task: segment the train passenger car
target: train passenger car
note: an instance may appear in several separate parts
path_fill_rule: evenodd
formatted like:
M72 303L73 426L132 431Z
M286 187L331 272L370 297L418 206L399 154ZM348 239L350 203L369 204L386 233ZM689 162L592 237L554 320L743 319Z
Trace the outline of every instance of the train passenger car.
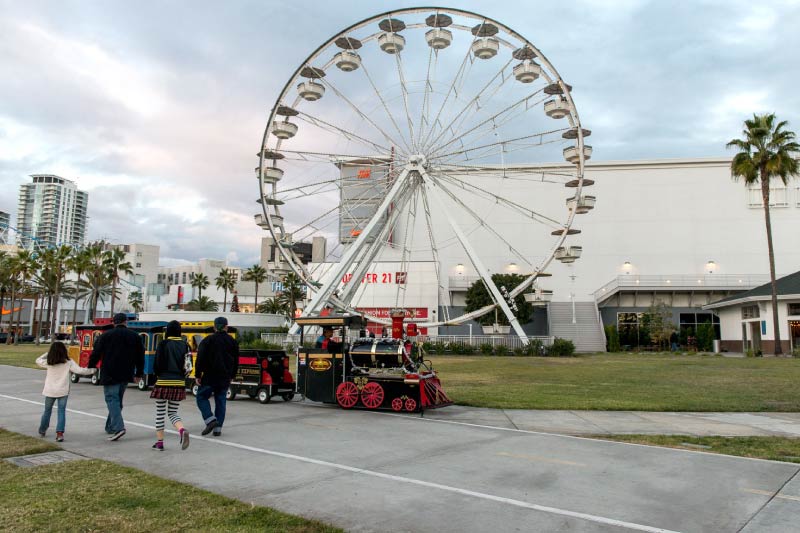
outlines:
M189 345L192 356L192 370L186 378L186 387L190 390L192 394L196 394L197 388L194 371L197 353L197 349L201 341L206 337L214 333L214 325L213 321L181 321L182 336ZM228 325L228 332L235 340L237 336L237 328Z
M231 383L226 396L229 400L233 400L237 394L247 394L250 398L257 399L263 404L269 403L272 397L280 395L284 401L290 401L294 398L295 386L293 376L289 369L289 358L284 350L263 350L241 349L240 353L238 371Z
M159 342L164 339L165 331L167 322L163 321L130 321L127 325L128 328L138 334L141 338L145 353L144 358L144 368L142 372L136 372L142 375L136 382L137 388L141 391L145 391L154 384L156 379L154 365L156 348Z
M69 357L82 367L87 367L96 339L103 333L114 327L110 319L98 319L94 321L99 323L80 325L75 326L75 333L79 344L69 346L68 351ZM92 385L99 385L99 379L101 370L90 377ZM81 376L70 372L70 379L72 383L78 383ZM99 370L102 365L102 361L98 366Z

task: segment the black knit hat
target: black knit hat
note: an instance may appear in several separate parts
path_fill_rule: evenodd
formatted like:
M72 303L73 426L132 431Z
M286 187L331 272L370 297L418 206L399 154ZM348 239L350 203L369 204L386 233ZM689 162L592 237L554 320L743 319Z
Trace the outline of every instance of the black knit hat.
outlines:
M166 337L181 337L181 324L177 320L173 320L168 323L166 327Z
M122 313L118 313L113 316L113 324L117 325L120 324L126 323L128 319L126 314Z

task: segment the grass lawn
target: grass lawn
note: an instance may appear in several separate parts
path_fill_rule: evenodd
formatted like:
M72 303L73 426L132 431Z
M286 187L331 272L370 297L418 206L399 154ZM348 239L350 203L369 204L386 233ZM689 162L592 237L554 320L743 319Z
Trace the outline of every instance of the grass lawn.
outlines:
M262 507L256 507L183 484L162 479L137 470L98 460L81 461L29 468L21 468L0 460L0 523L4 530L21 532L46 531L116 531L123 532L146 531L252 531L301 533L342 531L336 528ZM42 447L56 448L47 443L0 429L0 458L46 451Z
M696 450L722 454L765 459L788 462L800 463L800 439L779 437L695 437L675 435L598 435L594 438L658 446Z
M439 373L445 390L457 404L483 407L533 409L676 411L800 411L800 358L733 358L693 355L599 354L560 358L468 356L430 356Z
M31 368L39 368L35 363L36 358L49 350L50 344L42 344L38 346L34 344L26 344L12 345L0 344L0 364L7 365Z

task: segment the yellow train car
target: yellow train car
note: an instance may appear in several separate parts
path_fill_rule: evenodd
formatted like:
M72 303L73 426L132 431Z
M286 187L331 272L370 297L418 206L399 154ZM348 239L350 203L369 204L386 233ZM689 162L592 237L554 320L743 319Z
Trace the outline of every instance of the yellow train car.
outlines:
M197 353L197 349L201 341L206 337L214 333L214 325L213 321L180 321L181 325L182 337L189 345L192 356L192 370L186 379L186 387L191 390L192 394L196 394L197 388L194 371ZM235 339L237 335L237 331L235 327L228 326L228 333Z

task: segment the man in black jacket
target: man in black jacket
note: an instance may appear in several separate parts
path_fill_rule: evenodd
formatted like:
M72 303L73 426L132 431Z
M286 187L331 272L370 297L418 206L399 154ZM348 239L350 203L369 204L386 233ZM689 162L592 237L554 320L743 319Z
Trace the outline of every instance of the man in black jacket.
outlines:
M220 436L226 413L226 394L231 381L238 371L239 353L238 343L226 332L228 323L226 317L217 317L214 321L215 332L203 339L199 345L195 366L195 374L198 387L196 401L206 425L201 435L206 435L213 430L215 436ZM213 394L215 403L214 412L212 413L209 399Z
M105 430L110 435L108 440L115 441L121 438L126 432L122 414L122 404L124 392L135 373L137 381L142 374L144 366L144 347L141 339L137 334L127 328L127 316L121 312L113 316L114 328L100 335L95 342L93 350L88 363L88 368L97 368L99 362L103 362L99 380L104 388L104 394L109 414L106 421Z

